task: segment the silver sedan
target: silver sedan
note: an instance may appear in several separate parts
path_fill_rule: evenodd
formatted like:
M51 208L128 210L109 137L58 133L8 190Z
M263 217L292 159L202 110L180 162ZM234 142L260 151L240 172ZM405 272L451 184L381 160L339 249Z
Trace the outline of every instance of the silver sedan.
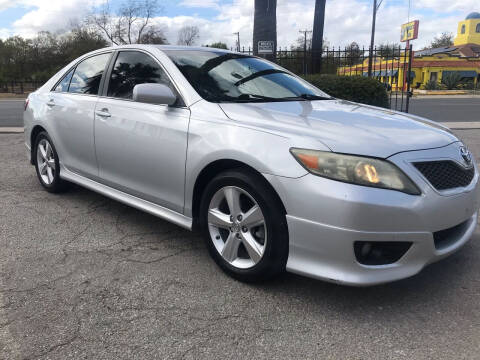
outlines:
M130 45L103 49L85 55L69 64L29 97L25 105L24 119L27 153L43 187L49 192L61 192L72 182L158 216L188 229L201 229L213 259L225 272L242 281L255 281L269 278L285 270L329 281L353 285L373 285L412 276L428 264L453 253L468 241L476 226L479 200L477 167L467 148L447 129L433 122L410 115L335 99L283 68L259 58L211 48Z

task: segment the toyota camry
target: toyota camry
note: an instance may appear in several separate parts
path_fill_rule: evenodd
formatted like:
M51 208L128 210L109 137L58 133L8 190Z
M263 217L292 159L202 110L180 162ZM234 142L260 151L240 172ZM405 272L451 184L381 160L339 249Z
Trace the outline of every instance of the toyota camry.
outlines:
M477 167L468 149L453 133L437 123L411 115L333 98L287 70L258 57L210 48L142 45L130 45L101 49L74 60L28 97L24 111L25 142L28 156L43 187L52 194L64 190L69 183L75 183L189 229L199 229L215 262L227 273L243 281L263 280L287 271L329 281L358 286L379 284L412 276L429 264L452 254L468 241L475 229L479 204Z

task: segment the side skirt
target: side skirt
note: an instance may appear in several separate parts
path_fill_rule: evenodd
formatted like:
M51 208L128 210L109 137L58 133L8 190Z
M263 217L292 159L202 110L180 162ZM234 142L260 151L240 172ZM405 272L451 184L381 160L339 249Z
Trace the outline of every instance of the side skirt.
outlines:
M60 177L64 179L99 193L103 195L118 201L166 220L189 230L192 230L192 219L181 214L140 198L131 195L107 186L82 176L70 171L61 165Z

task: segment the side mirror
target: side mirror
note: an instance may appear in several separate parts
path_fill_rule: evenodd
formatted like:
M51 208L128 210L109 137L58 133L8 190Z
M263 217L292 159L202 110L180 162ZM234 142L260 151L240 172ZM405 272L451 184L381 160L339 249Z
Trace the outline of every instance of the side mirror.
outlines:
M167 105L171 106L176 102L177 98L176 96L169 87L163 84L151 83L145 83L136 85L133 90L133 100L137 102L153 104L162 105Z

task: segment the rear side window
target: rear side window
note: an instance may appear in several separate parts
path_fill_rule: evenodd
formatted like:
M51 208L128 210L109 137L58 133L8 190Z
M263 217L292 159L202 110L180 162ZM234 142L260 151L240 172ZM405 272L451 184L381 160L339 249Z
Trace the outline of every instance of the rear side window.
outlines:
M176 92L167 76L163 70L154 59L145 53L134 51L125 51L119 53L112 71L108 87L108 96L111 97L126 99L132 99L134 85L148 83L160 83L169 86L174 92Z
M98 55L88 58L80 63L76 68L71 80L69 90L70 93L92 94L97 96L101 79L111 55L112 54L104 54Z
M54 92L67 92L69 87L70 82L74 71L74 69L68 72L68 73L55 88Z

